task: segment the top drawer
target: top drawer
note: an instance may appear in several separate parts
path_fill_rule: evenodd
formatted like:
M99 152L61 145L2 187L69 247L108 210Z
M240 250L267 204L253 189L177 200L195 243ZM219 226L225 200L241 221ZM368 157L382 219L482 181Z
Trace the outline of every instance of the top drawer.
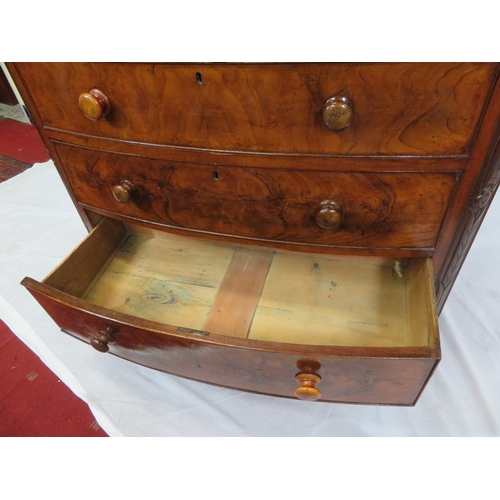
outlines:
M79 133L130 141L220 150L258 152L345 155L443 155L468 153L497 69L494 63L327 63L273 64L209 64L19 63L18 67L41 116L44 126ZM85 117L79 106L79 96L97 88L110 100L110 113L95 121ZM331 131L325 126L324 119L337 128L348 126L340 131ZM326 109L325 103L332 97L342 97Z

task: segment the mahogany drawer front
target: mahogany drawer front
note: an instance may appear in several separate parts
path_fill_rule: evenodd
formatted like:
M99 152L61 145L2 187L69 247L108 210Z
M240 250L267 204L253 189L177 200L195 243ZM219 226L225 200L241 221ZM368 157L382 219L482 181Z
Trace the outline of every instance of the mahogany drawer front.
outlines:
M79 308L74 304L62 302L34 288L31 292L61 329L88 343L97 338L101 330L112 329L115 341L109 345L109 353L151 368L195 380L246 391L282 397L295 398L294 392L298 385L295 377L300 370L301 363L310 359L299 352L273 352L272 347L268 350L241 345L232 346L204 340L195 335L169 334L122 323L112 314L107 318ZM438 361L416 351L413 358L403 351L379 349L379 358L376 350L369 356L356 356L355 351L343 356L341 348L338 355L315 355L313 359L321 365L317 373L323 378L318 387L323 395L319 401L363 404L414 405Z
M30 92L45 127L95 136L139 142L218 150L326 155L437 155L468 154L498 66L493 63L372 63L272 64L202 64L18 63L18 68ZM88 119L79 107L80 94L88 95L93 88L101 91L104 97L87 97L106 115L97 120ZM337 110L346 122L339 123L343 130L331 131L324 125L338 118ZM325 108L331 98L338 99Z
M184 321L199 321L191 312L197 310L199 317L206 304L194 299L196 285L207 290L208 275L194 279L193 266L172 261L172 271L167 270L166 255L176 256L185 254L186 263L199 260L196 250L201 243L192 243L189 238L175 240L170 254L158 250L163 245L169 248L169 242L163 236L152 250L150 236L143 240L143 252L152 254L148 265L137 264L138 254L130 261L131 247L127 239L121 248L125 229L116 221L106 218L42 284L26 277L23 283L63 330L91 344L100 352L108 352L143 365L177 375L228 387L277 396L324 401L373 404L413 405L440 359L439 341L432 288L432 270L428 259L416 259L405 271L405 279L387 276L384 283L376 270L377 279L366 278L369 285L363 284L364 269L338 277L337 292L347 285L364 288L357 300L347 288L344 293L353 307L359 299L368 310L366 297L374 293L373 303L379 303L378 321L391 323L378 327L378 339L366 330L366 318L357 313L354 331L310 345L306 342L317 338L318 328L310 324L310 333L296 336L292 325L280 320L280 328L288 341L280 339L266 340L267 330L257 326L257 332L242 335L231 328L234 323L232 299L236 293L243 304L252 300L250 289L259 297L261 292L250 283L256 271L232 264L242 256L237 250L225 272L212 307L216 312L225 311L227 320L206 318L207 331L185 327ZM266 295L275 297L275 287L287 273L272 265L262 295L264 313L268 315L270 306ZM156 282L165 286L171 272L178 276L169 284L171 301L159 300L160 293L153 293L152 265L157 267ZM146 287L133 291L124 281L126 273L135 278L147 270ZM207 261L201 266L218 265L228 247L215 247L206 255ZM290 308L295 295L286 284L280 288ZM310 314L312 305L301 300L298 309ZM386 309L401 319L384 318L384 302L391 304ZM341 322L342 306L327 321ZM308 257L295 256L296 263L308 263ZM329 259L319 259L318 274ZM323 299L331 304L330 293L325 290ZM107 280L106 291L100 299L96 298L102 289ZM143 318L127 313L140 310ZM168 320L181 317L179 326ZM387 337L387 327L396 329ZM278 308L274 314L281 315L283 310ZM145 305L138 308L138 299ZM262 321L255 315L254 322ZM330 335L328 327L323 334ZM327 272L323 279L330 280Z
M458 178L457 172L427 173L394 172L390 173L355 173L228 167L171 162L92 150L55 143L57 152L64 160L66 174L79 202L89 206L135 218L175 227L241 237L316 245L392 248L428 248L434 245ZM331 201L335 203L340 214L338 227L321 226L323 207ZM129 193L119 202L115 197L116 190L126 190L130 187Z

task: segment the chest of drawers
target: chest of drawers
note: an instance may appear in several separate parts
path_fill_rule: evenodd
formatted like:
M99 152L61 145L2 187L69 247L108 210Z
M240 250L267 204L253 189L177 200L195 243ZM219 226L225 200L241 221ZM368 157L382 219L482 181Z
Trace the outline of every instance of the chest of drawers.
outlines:
M22 282L64 331L91 344L95 348L165 372L213 384L270 395L331 402L414 405L441 358L437 318L499 183L500 155L498 63L291 64L128 64L16 63L8 66L90 235L43 282L28 278Z

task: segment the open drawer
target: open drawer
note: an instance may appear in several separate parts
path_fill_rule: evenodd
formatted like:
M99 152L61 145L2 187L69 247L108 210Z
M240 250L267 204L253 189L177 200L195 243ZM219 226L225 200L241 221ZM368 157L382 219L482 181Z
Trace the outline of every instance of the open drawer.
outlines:
M419 258L396 264L384 258L342 257L296 253L214 242L126 225L120 221L104 218L73 253L41 283L27 277L22 282L63 330L91 344L95 348L155 369L205 382L264 394L320 401L373 404L414 405L440 358L440 349L434 295L431 259Z

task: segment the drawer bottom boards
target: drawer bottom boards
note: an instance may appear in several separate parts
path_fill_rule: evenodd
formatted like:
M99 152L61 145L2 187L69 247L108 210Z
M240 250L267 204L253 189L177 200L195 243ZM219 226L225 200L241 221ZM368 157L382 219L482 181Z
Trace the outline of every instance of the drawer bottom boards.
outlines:
M144 229L105 218L60 266L41 283L26 277L23 283L63 330L91 344L95 348L161 371L213 384L270 395L333 402L376 404L414 405L440 358L440 353L431 259L419 258L396 263L387 259L330 256L288 252L218 243Z

